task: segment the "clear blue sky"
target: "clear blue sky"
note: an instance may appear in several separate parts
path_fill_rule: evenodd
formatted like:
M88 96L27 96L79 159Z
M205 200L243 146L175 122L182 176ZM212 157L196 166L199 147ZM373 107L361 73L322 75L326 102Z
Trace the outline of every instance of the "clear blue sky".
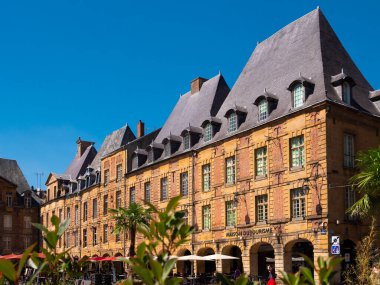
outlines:
M375 89L380 88L379 66L380 23L377 19L380 8L380 1L338 1L324 0L228 1L153 1L43 0L39 1L20 0L16 1L0 1L0 157L16 159L30 183L36 185L35 172L44 172L44 181L49 172L63 172L75 154L77 137L95 141L98 149L105 135L127 123L134 129L139 119L145 121L148 132L161 126L179 97L189 89L190 80L198 76L213 77L220 69L230 86L232 86L258 41L262 41L285 25L314 9L319 5L354 60Z

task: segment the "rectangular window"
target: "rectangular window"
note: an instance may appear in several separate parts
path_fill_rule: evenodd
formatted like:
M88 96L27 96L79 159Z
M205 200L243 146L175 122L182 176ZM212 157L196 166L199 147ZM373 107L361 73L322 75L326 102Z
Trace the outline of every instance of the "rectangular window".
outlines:
M94 198L92 202L94 203L92 203L93 208L92 211L93 209L92 213L93 219L97 218L97 198Z
M116 242L120 242L121 241L120 234L115 234L115 236Z
M67 218L66 219L70 220L71 216L71 214L70 207L67 207L66 216ZM54 217L54 214L53 215Z
M107 215L108 213L108 195L104 195L103 200L103 215Z
M108 225L106 224L104 225L103 226L103 243L107 243L108 241Z
M59 219L61 223L62 221L62 209L59 209Z
M6 203L7 207L12 207L13 205L13 199L12 194L11 192L7 192L6 195Z
M70 232L66 232L66 247L70 247Z
M25 200L24 199L25 205L26 208L31 208L31 197L28 196L24 198Z
M354 150L354 136L350 134L344 134L344 167L351 168L355 167L354 166L355 159Z
M234 205L234 201L227 201L226 204L226 225L227 227L231 227L236 226L236 209Z
M266 176L267 174L267 147L263 147L256 149L255 156L256 175L256 177Z
M189 223L188 218L188 210L183 210L184 214L183 220L184 219L186 225L190 224Z
M116 180L117 182L121 181L122 175L122 164L118 164L116 168Z
M236 179L235 158L234 156L226 159L226 184L235 184Z
M203 230L210 230L211 228L211 206L209 205L207 205L202 207L203 226Z
M259 121L263 121L267 119L268 115L268 101L265 99L263 99L259 102L258 107L259 117Z
M204 128L204 141L207 142L211 140L213 136L213 128L211 123L208 123Z
M122 206L121 191L117 191L116 194L116 208L120 208Z
M150 182L146 182L144 185L144 197L145 201L150 202L151 198L151 186Z
M302 188L299 188L291 190L292 216L294 218L302 218L306 216L306 197L305 192Z
M190 148L190 135L188 132L184 137L184 149L186 150Z
M168 184L167 177L163 177L165 178L161 178L161 201L167 200L168 198Z
M75 205L75 225L78 225L79 223L79 209L78 205Z
M134 186L130 188L130 203L136 203L136 190Z
M302 135L290 139L291 163L291 168L299 168L304 167L305 160L304 159L304 136Z
M228 132L232 132L237 130L237 114L234 112L230 114L228 118L229 127L228 128Z
M180 174L180 194L183 196L187 196L188 194L188 172L184 172Z
M4 215L4 229L12 229L12 215Z
M24 249L27 249L31 244L31 238L29 236L25 236L27 237L24 237Z
M83 247L87 247L87 229L83 229Z
M29 216L24 216L24 228L27 229L31 229L31 217Z
M86 222L88 217L88 204L89 203L85 202L83 204L83 221Z
M104 185L108 185L109 181L109 169L105 169L107 170L104 170Z
M268 219L268 196L266 195L261 195L256 197L256 208L257 218L257 222L266 222Z
M345 191L345 209L347 210L349 209L355 204L356 200L356 194L355 189L351 186L346 186ZM347 214L346 217L349 220L354 220L357 218L349 214Z
M11 246L12 240L11 242L11 237L5 237L3 238L4 242L4 249L7 250L11 250Z
M74 231L73 233L74 239L74 246L77 247L78 245L78 231Z
M93 242L93 246L97 245L97 228L95 227L92 228Z
M210 191L211 189L211 169L210 164L207 164L202 166L203 184L203 191L206 192Z

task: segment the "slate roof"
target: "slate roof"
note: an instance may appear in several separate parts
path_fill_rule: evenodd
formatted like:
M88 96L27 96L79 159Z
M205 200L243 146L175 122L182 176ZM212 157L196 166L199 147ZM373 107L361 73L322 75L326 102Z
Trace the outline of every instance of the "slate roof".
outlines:
M25 191L30 191L31 189L19 166L18 165L17 161L15 160L0 158L0 176L9 181L17 186L16 190L18 194L22 196ZM33 192L31 192L32 196L32 198L39 204L43 201Z
M86 170L87 166L92 162L97 154L97 152L94 146L90 145L91 146L88 146L84 152L81 157L75 157L72 161L68 168L66 170L63 175L59 175L64 177L68 177L71 178L66 180L76 179L81 175L83 175Z
M228 127L227 120L224 116L226 112L236 104L247 108L248 112L245 122L241 125L239 130L249 129L287 114L310 106L318 102L328 100L344 104L338 96L331 83L332 77L340 76L342 70L352 78L356 84L353 88L353 100L358 108L364 111L379 115L379 109L368 99L369 93L373 89L358 69L339 40L320 9L318 8L286 26L264 41L258 44L217 115L223 121L221 129L215 136L214 141L226 136ZM292 108L291 91L287 90L291 83L301 77L314 84L314 89L303 106L294 110ZM258 108L253 104L258 97L262 96L264 90L278 98L278 105L265 122L258 122Z
M218 73L218 75L204 82L199 92L193 94L189 91L181 97L163 126L155 141L161 144L163 140L171 135L179 136L183 130L189 127L189 125L196 127L200 127L203 121L208 117L216 115L221 105L222 105L230 90L222 75Z
M180 135L187 127L204 127L206 120L222 125L211 141L205 142L201 139L191 149L197 149L205 145L234 135L239 132L254 128L291 113L299 111L321 102L328 101L349 106L341 100L332 83L337 80L349 78L352 84L352 107L376 116L380 116L380 92L374 90L361 73L343 46L320 9L317 8L281 29L267 39L257 45L233 87L227 96L228 88L222 76L218 75L203 84L200 92L193 94L188 93L181 97L154 142L160 143L170 135ZM292 88L297 80L312 90L303 105L297 108L292 107ZM245 119L236 132L228 133L227 112L232 110L243 112ZM275 106L266 120L259 122L257 104L260 97L276 102ZM182 147L173 156L184 152ZM162 157L155 161L162 161Z
M100 169L101 159L101 158L114 151L131 141L135 140L136 138L132 131L128 125L114 131L110 134L106 136L99 151L95 157L90 165L91 168L96 169L94 170Z

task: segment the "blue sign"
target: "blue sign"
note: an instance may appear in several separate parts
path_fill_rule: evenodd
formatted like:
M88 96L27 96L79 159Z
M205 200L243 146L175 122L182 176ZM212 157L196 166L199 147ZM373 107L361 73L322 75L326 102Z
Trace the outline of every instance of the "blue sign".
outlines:
M333 244L331 247L331 254L336 255L340 255L340 245L338 244Z

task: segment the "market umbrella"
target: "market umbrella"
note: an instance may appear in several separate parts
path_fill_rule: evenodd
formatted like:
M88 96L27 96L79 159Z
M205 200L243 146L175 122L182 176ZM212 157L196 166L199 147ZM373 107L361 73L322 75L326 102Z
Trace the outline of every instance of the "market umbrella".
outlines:
M22 258L22 254L16 255L18 254L12 254L14 253L6 255L5 255L0 258L3 259L10 260L15 259L20 259Z
M237 257L227 255L219 254L214 254L210 255L204 256L208 258L208 260L218 260L235 259L240 259Z
M118 259L115 257L93 257L88 259L91 261L96 262L111 261L115 261Z
M187 261L202 260L200 261L211 260L208 257L208 256L189 255L183 255L185 256L181 256L176 260L181 261Z

